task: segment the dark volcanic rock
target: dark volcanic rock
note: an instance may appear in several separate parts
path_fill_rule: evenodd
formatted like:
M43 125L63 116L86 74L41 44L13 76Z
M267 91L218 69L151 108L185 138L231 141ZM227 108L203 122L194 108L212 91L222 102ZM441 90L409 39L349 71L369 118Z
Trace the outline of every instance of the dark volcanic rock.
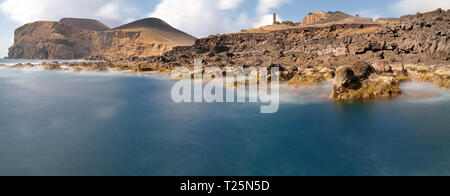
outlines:
M373 67L375 72L380 73L388 73L392 72L392 68L389 63L389 62L385 60L380 60L382 61L378 61L372 64Z
M362 62L357 62L352 65L340 68L337 72L333 84L333 91L330 99L338 101L343 100L363 99L376 98L397 96L401 94L401 92L399 88L399 84L395 77L388 75L379 75L375 73L374 68L370 65L366 63Z
M361 84L360 79L356 76L355 75L354 71L349 67L345 67L340 69L336 72L336 75L333 83L335 87L347 89L352 89L356 90L360 88L361 86Z
M352 65L349 67L353 72L355 77L359 79L360 80L364 80L368 78L373 72L374 74L374 68L369 64L365 62L359 61L357 62L356 62Z
M276 64L288 67L293 66L300 67L304 66L319 67L325 62L336 67L344 66L356 61L372 62L376 60L389 60L394 59L402 64L415 63L446 64L450 58L450 45L449 41L450 17L450 11L437 10L433 12L402 17L401 22L386 26L375 24L336 24L322 26L302 27L271 31L262 33L241 33L213 36L197 40L192 47L177 47L163 55L164 62L160 62L161 57L153 57L142 59L154 63L165 63L171 65L180 65L187 66L192 65L193 59L198 58L203 59L207 66L261 66L265 64ZM376 65L376 71L389 71L387 65L383 68Z

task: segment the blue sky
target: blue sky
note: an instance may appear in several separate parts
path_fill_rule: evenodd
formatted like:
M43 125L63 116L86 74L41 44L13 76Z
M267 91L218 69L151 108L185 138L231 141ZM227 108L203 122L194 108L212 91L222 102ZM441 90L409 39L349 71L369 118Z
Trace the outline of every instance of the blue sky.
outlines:
M75 1L71 0L0 0L0 23L1 27L0 36L0 57L6 56L8 47L12 45L14 30L24 24L38 20L58 20L63 17L81 17L98 19L112 27L146 17L157 17L162 19L177 28L198 37L202 37L212 34L233 32L270 23L270 13L277 12L281 20L290 20L298 22L309 13L316 10L329 11L341 11L351 14L359 14L365 17L398 17L405 14L412 14L418 11L430 11L437 8L450 9L450 0L382 0L372 1L350 0L257 0L79 0Z

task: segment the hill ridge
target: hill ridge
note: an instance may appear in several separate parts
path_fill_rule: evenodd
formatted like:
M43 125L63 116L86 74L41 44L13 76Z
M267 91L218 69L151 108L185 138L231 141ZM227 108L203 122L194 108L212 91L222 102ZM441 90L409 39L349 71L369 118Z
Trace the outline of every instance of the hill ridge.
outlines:
M110 30L110 27L109 27L100 21L99 20L83 18L74 18L69 17L65 18L62 18L59 22L64 24L76 27L82 29L86 30L99 31L105 31Z

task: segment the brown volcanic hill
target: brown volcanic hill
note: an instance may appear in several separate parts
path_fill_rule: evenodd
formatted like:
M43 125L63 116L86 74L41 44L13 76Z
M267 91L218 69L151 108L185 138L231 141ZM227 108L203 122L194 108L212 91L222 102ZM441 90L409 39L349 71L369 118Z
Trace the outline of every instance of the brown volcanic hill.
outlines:
M61 23L72 26L77 27L81 29L87 30L98 31L106 31L111 29L108 26L97 20L88 19L72 18L64 18L60 20Z
M90 57L104 57L110 59L116 59L132 57L145 57L159 55L170 50L174 47L179 46L188 46L194 44L196 38L175 29L161 20L157 23L151 21L159 21L156 19L152 19L149 23L147 19L128 24L119 28L108 30L101 30L102 25L94 20L74 19L63 19L62 22L36 22L27 24L19 28L15 32L14 44L9 50L9 58L14 59L80 59ZM146 25L141 25L143 21Z
M338 11L334 12L330 12L326 13L321 11L318 11L311 13L306 17L303 20L300 24L301 25L310 25L331 24L370 24L374 23L371 18L365 18L357 16L352 16L343 12Z
M327 18L327 14L324 12L320 11L316 11L309 14L309 15L304 18L300 24L302 25L306 25L313 24L319 22L319 21Z
M334 12L328 12L326 17L325 19L318 22L318 24L335 23L349 18L352 17L351 15L338 11Z
M184 33L174 28L170 25L168 24L164 21L160 19L156 18L146 18L141 20L140 20L123 25L115 28L116 30L119 29L131 29L140 28L157 29L175 32L177 32Z
M377 24L370 18L365 18L357 16L352 16L345 13L339 11L326 13L322 11L316 11L311 13L307 16L296 26L294 26L279 24L270 25L252 29L244 30L239 33L265 33L273 31L283 30L294 29L301 27L306 27L311 26L320 27L327 26L335 24Z
M148 18L140 20L115 28L114 30L137 31L141 30L147 32L148 36L147 39L153 42L166 43L173 46L182 45L191 45L195 42L196 38L192 36L173 27L164 21L160 19L156 18Z

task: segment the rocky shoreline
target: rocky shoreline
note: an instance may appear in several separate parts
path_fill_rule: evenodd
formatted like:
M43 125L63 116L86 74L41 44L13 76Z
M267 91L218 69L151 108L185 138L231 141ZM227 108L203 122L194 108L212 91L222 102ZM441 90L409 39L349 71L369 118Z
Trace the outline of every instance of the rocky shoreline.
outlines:
M401 82L413 80L431 83L438 87L450 90L450 65L403 64L398 62L379 61L373 64L369 64L363 61L358 61L348 66L343 66L337 69L332 67L328 68L303 68L291 67L287 68L281 67L280 72L280 82L292 87L307 86L318 84L331 80L333 81L333 89L330 96L330 100L336 101L357 100L379 98L397 97L403 93L399 87ZM11 69L20 69L39 68L45 71L78 72L116 72L140 74L145 73L151 74L162 73L169 75L175 67L171 67L133 61L125 62L94 62L60 63L56 62L44 62L37 64L26 63L9 66L0 64L0 67L7 67ZM192 71L193 66L185 66ZM203 67L203 74L207 67ZM194 78L194 72L190 73ZM225 73L225 67L222 72Z
M278 67L280 71L279 80L293 86L312 85L333 79L333 89L330 93L330 99L336 101L397 97L403 93L398 87L402 81L414 79L420 81L429 82L441 88L450 89L450 10L446 11L439 9L433 12L404 16L394 23L382 24L329 24L311 25L265 32L246 31L238 33L212 36L197 40L193 46L176 47L160 56L140 57L133 57L118 59L109 59L99 56L89 58L89 60L103 60L99 62L60 63L54 62L37 65L29 64L17 64L11 68L23 68L39 66L45 70L58 71L89 72L102 72L113 71L139 73L169 73L177 67L186 67L189 71L193 69L194 59L202 59L204 64L203 69L214 66L225 72L226 67L265 67L269 70L273 67Z

